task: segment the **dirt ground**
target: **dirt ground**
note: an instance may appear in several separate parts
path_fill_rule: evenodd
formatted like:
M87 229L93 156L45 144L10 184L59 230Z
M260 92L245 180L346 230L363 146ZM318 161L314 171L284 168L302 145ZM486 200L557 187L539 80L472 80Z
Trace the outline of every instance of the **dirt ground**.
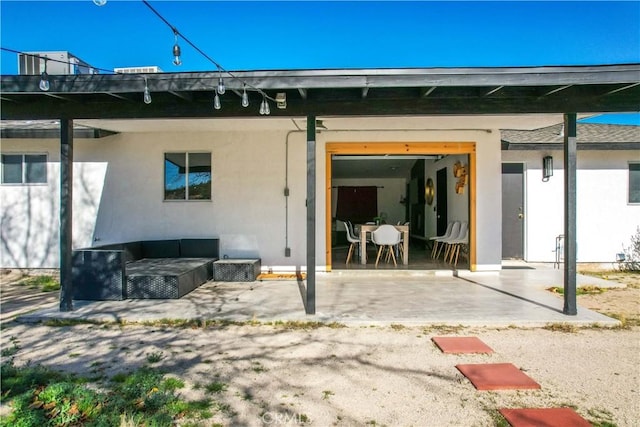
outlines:
M636 427L640 418L640 308L640 274L597 273L627 286L608 290L598 295L578 295L578 304L624 320L623 328L588 327L575 330L556 330L548 328L446 328L439 326L343 327L293 327L252 324L198 327L176 327L160 323L156 325L99 325L85 324L52 326L11 322L18 314L30 311L42 303L57 301L58 292L44 293L15 283L20 277L12 273L1 275L0 307L2 312L1 347L19 346L14 362L18 365L35 363L86 376L109 378L117 373L145 366L154 354L159 361L154 365L185 381L185 387L179 391L188 400L212 399L218 409L211 419L199 420L196 425L251 426L284 425L335 426L417 426L421 427L506 425L496 411L501 408L544 407L571 407L595 426ZM456 368L457 363L513 363L542 386L540 390L477 391ZM448 355L438 350L431 338L444 335L476 336L496 351L487 355ZM207 384L223 383L226 389L217 395L206 394ZM11 409L6 405L0 405L0 415Z
M633 273L610 271L582 271L581 274L590 275L604 279L614 281L626 285L626 287L616 288L610 288L599 294L577 295L577 302L578 305L618 319L624 322L629 326L640 326L640 273Z

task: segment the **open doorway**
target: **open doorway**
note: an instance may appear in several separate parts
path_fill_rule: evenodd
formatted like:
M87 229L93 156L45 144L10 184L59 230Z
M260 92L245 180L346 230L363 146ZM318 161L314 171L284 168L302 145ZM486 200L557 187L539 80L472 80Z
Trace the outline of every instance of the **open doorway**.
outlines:
M375 269L376 247L365 242L365 263L353 250L348 264L350 242L347 222L356 228L359 223L407 224L409 229L409 253L405 264L399 258L397 267L392 263L380 263L378 268L431 270L436 269L469 268L475 258L475 239L472 234L475 227L475 207L471 202L475 197L475 143L326 143L327 196L326 219L327 234L326 241L328 270L337 269ZM465 221L469 226L468 241L455 267L443 259L443 252L437 260L431 257L432 242L431 237L439 235L437 214L449 205L447 216L449 220ZM370 197L362 210L358 210L360 191ZM448 182L442 187L443 176L438 183L438 170L448 172ZM464 172L464 178L454 176L454 168L456 173ZM371 196L375 199L375 208L371 207ZM351 199L348 195L359 193Z

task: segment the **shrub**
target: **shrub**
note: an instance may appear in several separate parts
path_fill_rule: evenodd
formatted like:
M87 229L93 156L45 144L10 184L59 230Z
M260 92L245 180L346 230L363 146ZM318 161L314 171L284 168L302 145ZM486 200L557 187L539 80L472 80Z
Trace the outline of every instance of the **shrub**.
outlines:
M636 230L635 234L631 236L631 244L627 247L623 247L623 251L625 256L625 260L620 265L621 270L626 271L631 271L636 272L640 271L640 225Z

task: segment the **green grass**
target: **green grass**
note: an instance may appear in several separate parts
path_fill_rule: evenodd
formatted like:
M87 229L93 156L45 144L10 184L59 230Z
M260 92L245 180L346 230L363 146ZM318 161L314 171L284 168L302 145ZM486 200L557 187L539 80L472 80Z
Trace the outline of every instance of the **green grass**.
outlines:
M176 391L184 386L184 382L176 378L164 378L164 374L154 369L147 367L128 373L121 373L114 376L111 381L101 384L99 388L87 386L87 379L71 374L59 372L40 366L32 366L16 367L10 358L1 365L2 372L1 395L3 403L9 403L13 410L9 415L0 418L0 426L114 426L123 425L140 426L174 426L177 420L197 420L211 417L212 404L209 400L197 401L186 401L180 398Z
M607 289L594 286L582 286L576 288L576 295L588 295L599 294L604 293ZM562 295L564 294L564 287L551 287L547 289L548 291Z
M52 292L60 290L60 284L58 279L52 276L48 275L38 275L36 276L32 276L26 277L18 282L18 284L24 286L35 289L38 289L43 292Z
M220 382L215 381L213 382L208 384L204 387L207 392L214 394L212 393L218 394L223 392L227 390L228 386L227 384Z

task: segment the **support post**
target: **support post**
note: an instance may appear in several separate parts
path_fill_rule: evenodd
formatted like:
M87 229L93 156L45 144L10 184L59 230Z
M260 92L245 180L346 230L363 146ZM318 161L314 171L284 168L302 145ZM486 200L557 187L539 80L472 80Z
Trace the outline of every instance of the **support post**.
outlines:
M565 113L564 118L564 209L565 213L564 224L564 304L563 313L567 315L577 315L576 289L576 266L577 244L576 228L577 210L576 185L577 151L577 134L576 113Z
M60 297L60 311L64 312L73 310L73 291L71 278L72 268L72 208L73 196L72 192L73 188L73 120L69 119L60 119L61 134L60 145L61 149L60 154L60 228L59 232L60 246L60 282L61 286Z
M316 258L316 121L316 117L310 114L307 118L307 201L306 205L307 211L307 277L306 300L305 308L306 314L315 314L315 280Z

